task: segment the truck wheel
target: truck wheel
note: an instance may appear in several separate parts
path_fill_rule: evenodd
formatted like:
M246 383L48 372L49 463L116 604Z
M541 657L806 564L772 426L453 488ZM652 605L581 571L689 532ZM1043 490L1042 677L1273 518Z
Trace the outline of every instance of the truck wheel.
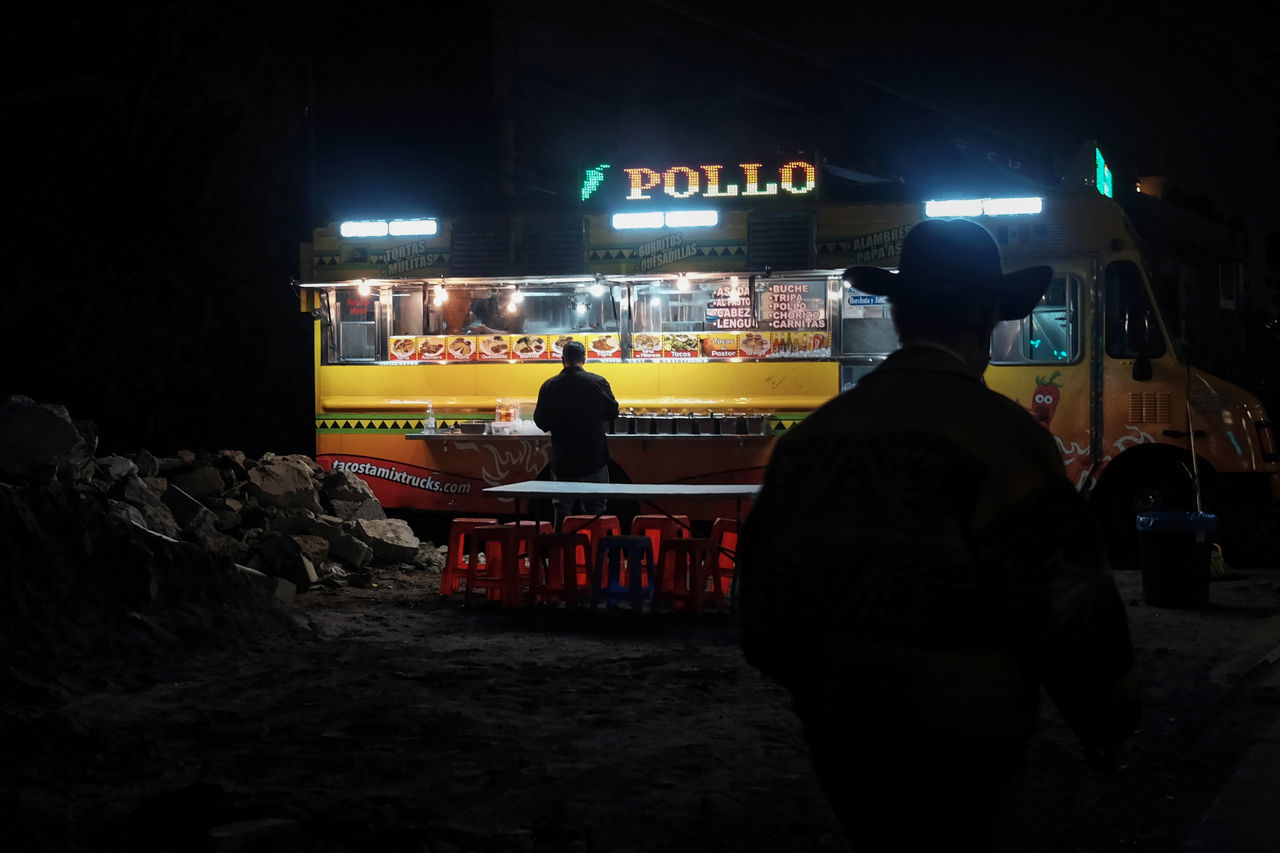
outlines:
M1142 465L1102 484L1092 498L1091 503L1109 551L1113 570L1130 570L1139 568L1139 541L1135 518L1141 513L1163 511L1190 511L1195 509L1194 486L1190 471L1182 464Z

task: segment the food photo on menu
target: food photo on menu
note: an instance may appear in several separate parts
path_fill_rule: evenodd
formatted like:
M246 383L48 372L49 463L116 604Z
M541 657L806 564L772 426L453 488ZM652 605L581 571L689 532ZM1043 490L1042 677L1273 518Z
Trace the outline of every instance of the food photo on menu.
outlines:
M606 333L598 335L588 335L586 339L586 348L590 357L599 358L611 358L620 356L620 342L617 334Z
M636 358L660 358L663 353L661 334L646 332L632 334L632 356Z
M739 356L739 334L732 332L718 332L707 332L702 336L701 345L702 353L705 357L715 359L734 358Z
M416 360L418 349L416 339L411 336L398 336L390 338L389 351L392 360Z
M445 357L446 343L446 338L443 336L425 336L418 339L418 358L421 360L440 360Z
M562 358L563 350L564 346L568 343L575 340L582 342L581 338L577 336L565 334L566 335L558 335L553 338L551 347L552 357L558 360Z
M663 335L664 343L664 352L668 357L683 358L693 358L699 356L700 338L699 333L685 332L679 333L668 333Z
M483 335L478 338L478 350L481 359L493 360L506 359L512 355L507 336L501 335Z
M540 335L521 335L515 337L511 349L514 356L523 359L535 359L542 358L546 352L546 339Z
M474 340L466 336L452 336L448 338L447 349L447 358L450 360L471 360L474 356L476 350Z
M742 357L759 358L767 356L772 351L772 342L771 337L768 333L754 332L744 332L739 341L739 347Z

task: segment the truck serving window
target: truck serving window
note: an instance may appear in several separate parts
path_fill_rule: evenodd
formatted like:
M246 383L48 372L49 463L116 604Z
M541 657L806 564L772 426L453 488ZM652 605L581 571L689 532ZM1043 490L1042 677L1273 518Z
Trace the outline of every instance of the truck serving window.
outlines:
M1149 298L1138 266L1130 261L1117 261L1108 265L1105 274L1105 345L1107 354L1116 359L1159 358L1165 354L1166 345L1158 325L1154 308Z
M842 291L840 320L841 324L841 353L846 356L867 355L886 355L898 349L897 335L892 320L891 310L886 297L867 294L846 286Z
M335 291L334 298L337 304L337 354L340 361L371 361L377 357L377 343L376 324L378 301L376 294L362 295L354 289L340 289Z
M1076 275L1067 274L1055 276L1039 303L1025 319L999 322L992 336L991 359L992 364L1022 364L1067 363L1077 361L1080 353L1080 281Z

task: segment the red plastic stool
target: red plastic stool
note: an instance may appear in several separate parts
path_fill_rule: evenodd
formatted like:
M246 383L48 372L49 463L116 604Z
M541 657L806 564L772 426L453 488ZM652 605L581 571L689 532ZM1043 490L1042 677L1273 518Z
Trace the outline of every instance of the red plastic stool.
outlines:
M662 514L645 514L634 516L631 524L630 535L646 535L651 539L655 553L660 552L662 542L667 539L682 538L687 538L691 535L688 515L676 515L669 517Z
M647 535L631 536L614 535L600 538L597 542L592 584L591 604L593 608L601 598L609 606L621 600L630 601L632 612L638 614L642 612L644 601L652 598L652 579L655 573L652 543Z
M586 588L589 582L588 577L595 564L596 558L596 544L602 537L622 534L619 518L615 515L606 514L598 516L581 514L565 516L562 520L560 533L585 532L592 543L589 551L583 554L583 559L578 562L578 584Z
M440 581L440 596L448 596L460 590L467 571L467 558L470 552L471 535L475 528L484 525L493 525L498 523L496 518L472 517L457 517L452 520L449 531L445 562Z
M710 532L710 537L717 550L721 579L721 588L724 595L730 595L737 561L738 535L738 520L731 518L719 517L714 520Z
M465 584L464 599L469 602L474 587L484 591L488 600L499 600L505 608L524 604L524 591L529 582L528 558L538 531L534 525L480 525L473 530ZM479 553L485 553L485 563L479 563Z
M536 534L551 533L555 531L552 522L548 521L539 521L523 519L504 523L508 525L520 525L535 526ZM522 550L522 555L529 556L526 552Z
M699 613L709 603L723 611L724 603L719 566L713 541L709 538L692 537L665 540L659 552L657 577L654 586L654 602L667 601L675 610L687 607Z
M584 532L569 533L540 533L534 540L530 563L530 591L536 600L547 602L562 602L568 607L575 607L588 592L587 586L578 583L578 570L579 556L590 553L590 536Z

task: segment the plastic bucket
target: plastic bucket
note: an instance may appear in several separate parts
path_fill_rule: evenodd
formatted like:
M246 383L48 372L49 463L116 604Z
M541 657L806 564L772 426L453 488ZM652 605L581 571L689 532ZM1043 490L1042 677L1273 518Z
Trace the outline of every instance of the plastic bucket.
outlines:
M1136 523L1139 536L1140 563L1144 599L1148 605L1173 608L1206 606L1209 601L1212 544L1207 533L1217 528L1217 516L1208 513L1185 511L1139 513Z

